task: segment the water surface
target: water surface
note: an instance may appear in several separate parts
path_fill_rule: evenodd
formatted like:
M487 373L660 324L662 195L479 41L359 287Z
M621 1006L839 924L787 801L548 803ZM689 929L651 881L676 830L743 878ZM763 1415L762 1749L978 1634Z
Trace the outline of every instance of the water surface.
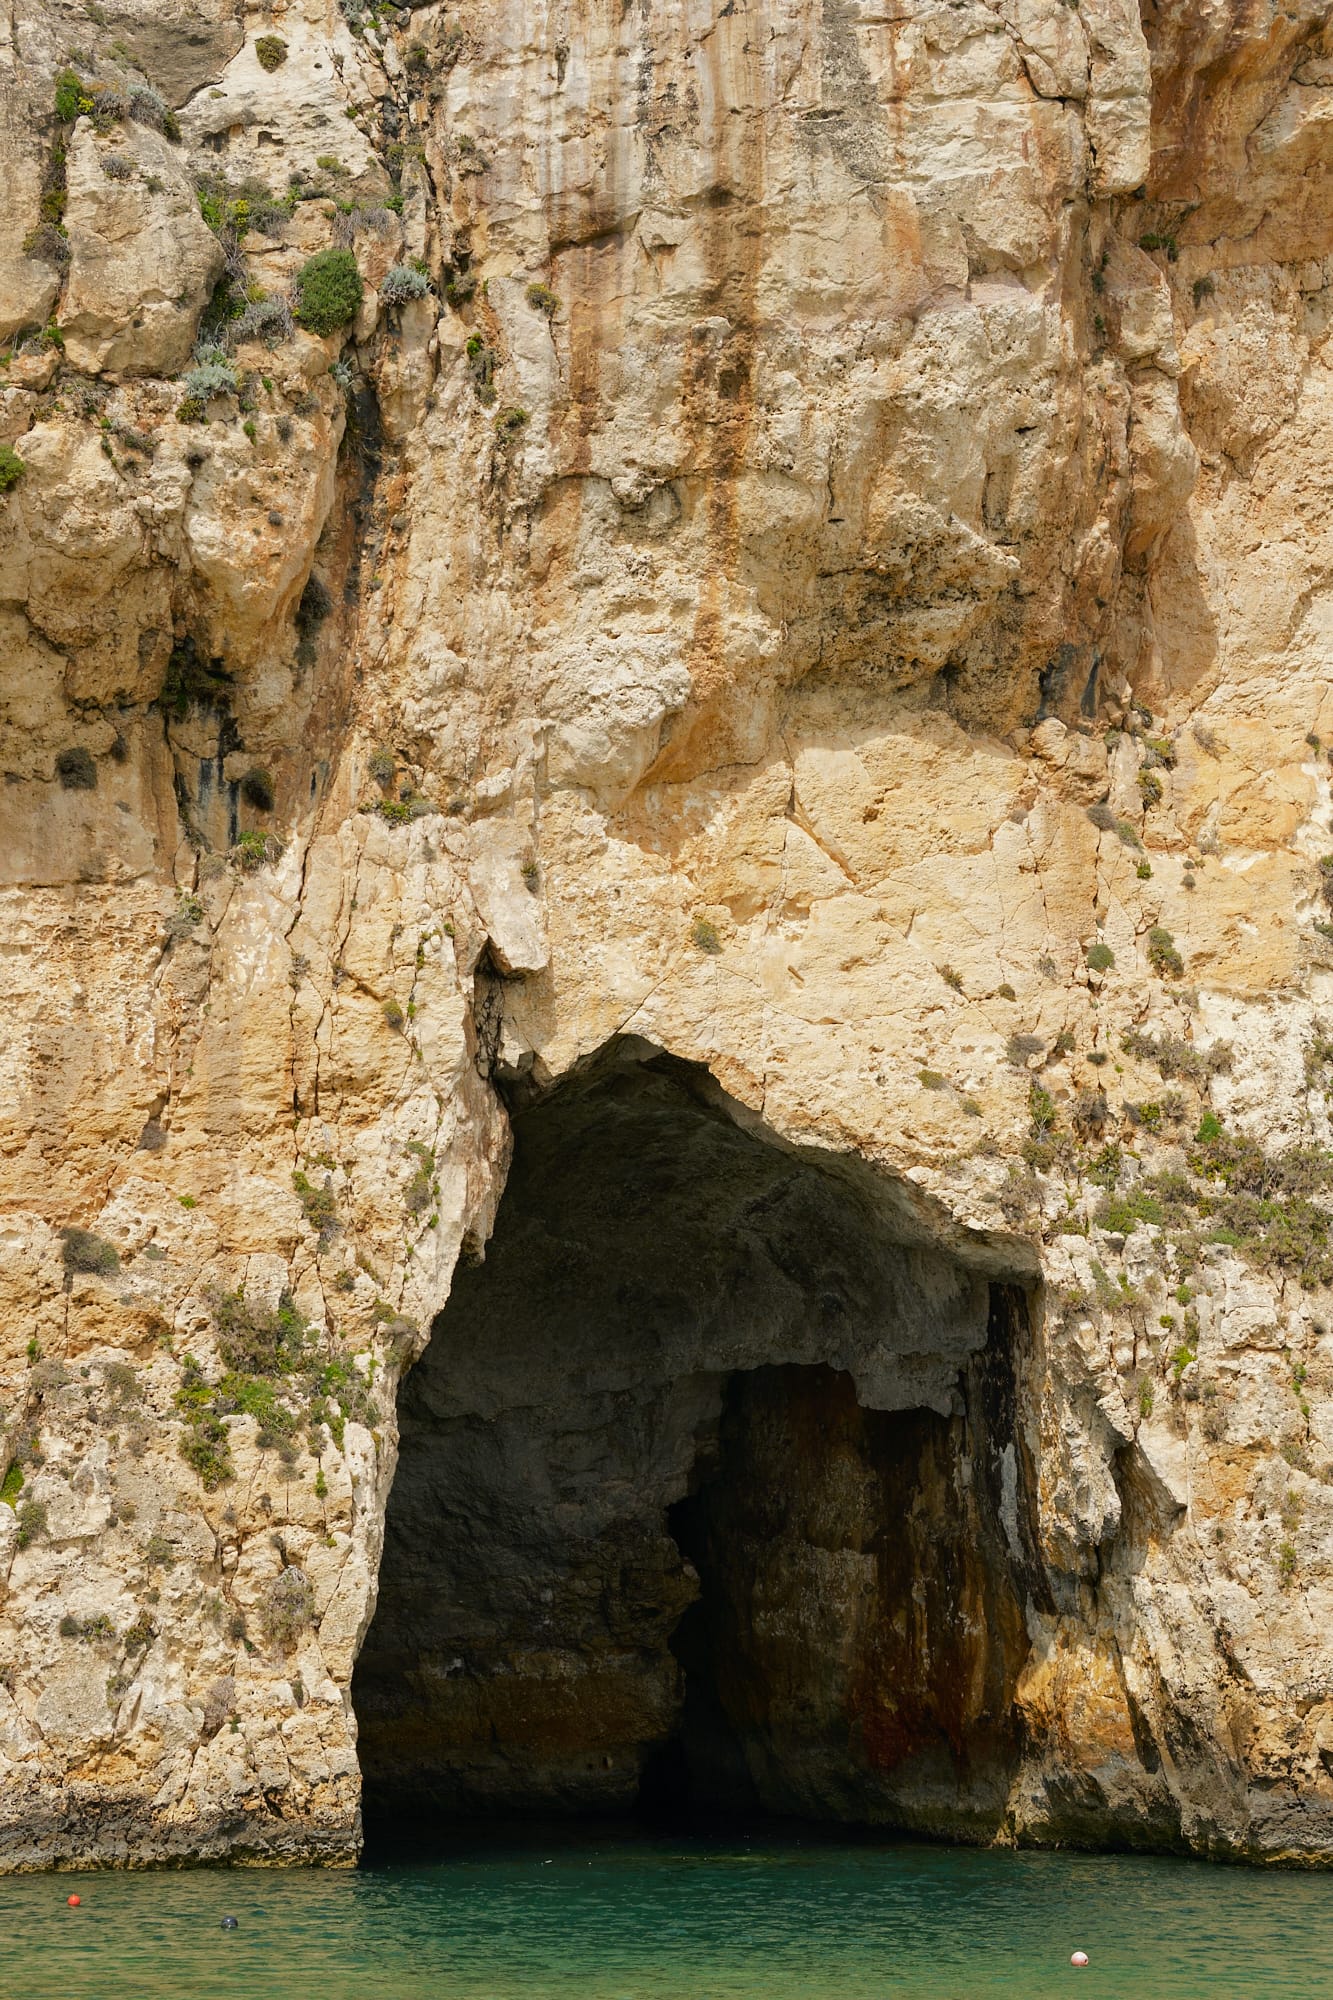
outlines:
M350 1872L217 1870L0 1878L0 1935L8 1990L26 2000L429 2000L992 2000L1078 1994L1113 2000L1296 2000L1333 1994L1333 1877L1225 1869L1174 1860L993 1852L752 1837L726 1840L564 1834L543 1840L461 1846L427 1865L398 1863ZM1090 1953L1090 1969L1074 1972L1068 1958L1077 1947ZM218 1928L228 1912L240 1920L233 1933ZM79 1911L65 1907L71 1891L85 1898Z

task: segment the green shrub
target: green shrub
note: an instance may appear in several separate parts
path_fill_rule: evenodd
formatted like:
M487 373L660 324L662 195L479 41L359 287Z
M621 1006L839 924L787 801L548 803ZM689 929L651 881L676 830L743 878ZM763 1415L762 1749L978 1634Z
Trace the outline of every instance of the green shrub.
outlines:
M97 786L97 767L89 751L84 746L72 746L59 752L55 761L56 774L63 789L70 790L94 790Z
M147 1611L140 1611L134 1623L129 1627L124 1636L124 1645L127 1653L141 1652L146 1649L155 1635Z
M240 1290L231 1294L214 1294L211 1304L220 1353L227 1368L243 1374L277 1375L291 1370L304 1352L309 1328L288 1293L283 1293L276 1310L251 1303ZM192 1369L187 1359L186 1375L198 1375L197 1365ZM186 1386L201 1387L201 1377Z
M177 641L169 656L159 702L182 720L194 706L210 709L226 709L231 697L232 681L219 658L207 659L201 655L193 638L187 636Z
M1184 963L1170 931L1160 926L1154 926L1148 933L1147 955L1150 965L1160 976L1179 977L1183 975Z
M1137 782L1145 807L1151 809L1160 803L1163 795L1163 785L1155 771L1146 769L1139 772Z
M1114 953L1108 945L1101 941L1096 941L1088 947L1085 956L1087 966L1091 970L1101 972L1111 969L1115 963Z
M1163 1209L1160 1200L1146 1188L1138 1187L1121 1196L1111 1194L1100 1204L1096 1218L1098 1224L1109 1232L1128 1236L1141 1224L1162 1225Z
M709 955L716 955L722 951L722 941L716 926L707 917L697 916L694 920L691 933L692 941L698 950Z
M496 363L496 356L479 334L472 334L467 341L465 349L475 390L479 400L486 406L494 405L497 394L493 379Z
M435 809L430 801L421 793L409 789L398 799L383 798L378 802L375 808L379 816L392 825L405 825L432 813Z
M373 752L368 761L368 773L372 780L384 790L393 784L396 773L396 761L391 751L382 747Z
M226 1425L205 1412L198 1416L188 1419L182 1428L179 1439L181 1455L198 1475L206 1492L212 1492L235 1475Z
M228 1371L214 1393L213 1414L219 1417L235 1414L253 1416L258 1423L257 1442L261 1449L288 1447L299 1426L299 1418L280 1398L272 1380Z
M527 288L526 295L527 301L533 309L542 313L549 319L554 319L559 309L559 301L556 295L542 283L532 283Z
M401 1031L405 1024L405 1017L403 1009L396 998L390 997L383 1002L381 1011L384 1019L389 1028L396 1032Z
M1218 1043L1211 1049L1203 1050L1179 1037L1168 1035L1156 1037L1133 1028L1123 1036L1121 1046L1125 1054L1155 1063L1164 1079L1183 1077L1200 1086L1208 1077L1229 1072L1232 1061L1232 1051L1230 1043Z
M230 851L230 858L245 873L254 873L266 865L274 864L282 858L284 847L276 835L256 829L246 829Z
M54 106L56 118L63 124L72 123L83 111L92 109L92 100L87 96L84 84L74 69L66 68L57 75L55 87Z
M107 1240L93 1232L74 1226L68 1226L60 1231L62 1242L62 1256L66 1271L107 1276L119 1271L120 1259L115 1247Z
M81 1620L70 1614L66 1614L60 1619L59 1630L61 1637L76 1638L90 1643L114 1639L116 1635L113 1621L105 1614L98 1614Z
M12 1509L16 1508L19 1494L24 1484L24 1473L21 1465L16 1459L7 1469L3 1482L0 1486L0 1503L7 1505Z
M1165 250L1169 262L1176 262L1178 255L1178 245L1176 237L1172 234L1158 231L1149 231L1139 237L1139 247L1146 251Z
M48 1510L44 1501L30 1500L22 1503L15 1509L18 1526L17 1545L20 1549L26 1549L38 1536L46 1531L48 1523Z
M312 1451L317 1452L323 1447L318 1435L321 1426L326 1426L337 1448L343 1449L345 1422L354 1421L371 1430L380 1420L380 1412L370 1396L368 1383L347 1354L340 1354L319 1366L306 1378L306 1388L310 1399L308 1407ZM417 1332L410 1322L393 1320L389 1330L401 1326Z
M329 249L318 253L303 265L295 280L298 298L297 317L304 327L320 336L330 335L354 319L362 304L364 288L354 254L348 249Z
M307 1223L317 1232L320 1247L324 1248L339 1228L336 1199L330 1179L327 1175L322 1186L317 1187L303 1171L298 1170L292 1174L293 1186L301 1203Z
M6 442L0 442L0 493L7 492L15 486L25 471L25 462L12 445Z
M961 994L965 991L962 977L951 964L941 964L938 969L939 975L946 985L955 992Z
M63 270L69 267L72 255L67 232L63 225L43 220L25 235L22 246L25 256L46 261Z
M103 1384L121 1407L141 1403L143 1396L142 1384L134 1367L128 1363L113 1361L102 1364Z
M256 37L255 48L256 57L262 68L271 74L284 64L288 57L288 46L279 36L272 34L264 34Z

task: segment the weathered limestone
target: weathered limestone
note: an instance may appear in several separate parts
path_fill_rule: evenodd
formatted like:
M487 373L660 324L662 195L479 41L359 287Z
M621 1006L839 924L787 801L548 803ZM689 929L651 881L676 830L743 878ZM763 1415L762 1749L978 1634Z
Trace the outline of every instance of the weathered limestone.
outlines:
M619 1803L722 1742L732 1798L1018 1840L1132 1841L1307 1863L1333 1855L1333 1302L1329 1297L1329 823L1330 8L1110 0L914 0L890 10L792 0L413 6L388 25L331 1L20 3L0 34L9 207L0 230L0 435L22 462L0 499L0 1404L0 1864L352 1857L360 1834L354 1669L374 1613L404 1370L410 1470L457 1304L525 1281L502 1217L511 1117L552 1120L613 1044L706 1072L750 1146L862 1190L898 1250L1022 1295L1003 1320L959 1311L891 1395L893 1340L814 1338L815 1257L788 1257L800 1335L721 1324L689 1355L663 1287L642 1395L683 1410L659 1478L599 1473L609 1306L573 1297L587 1380L564 1371L529 1320L510 1373L535 1384L522 1463L587 1468L587 1519L653 1554L646 1596L613 1597L624 1729L599 1750L577 1700L559 1759L532 1745L436 1786L437 1801ZM467 1532L439 1549L475 1667L449 1697L484 1720L500 1659L545 1688L589 1673L607 1632L569 1613L546 1660L537 1630L485 1631L486 1564L523 1566L498 1473ZM366 295L346 325L290 331L282 306L306 258L350 248ZM449 1632L411 1632L392 1561L362 1680L415 1685ZM458 1424L495 1446L510 1390L484 1337ZM180 379L208 305L236 381L192 410ZM935 1549L941 1578L914 1653L883 1636ZM365 1712L377 1772L404 1771L411 1752L379 1697ZM540 1561L580 1599L579 1536L551 1517ZM778 1656L812 1687L809 1730L775 1695ZM667 1173L641 1262L689 1206ZM635 1258L610 1175L603 1254ZM734 1229L705 1245L718 1288L734 1278ZM963 1604L995 1646L943 1645Z
M71 260L58 318L67 357L73 367L95 373L154 376L173 375L186 366L201 311L224 264L222 248L203 222L179 150L150 128L129 122L111 143L97 141L86 119L79 121L68 149L66 222ZM117 177L109 177L108 161L117 167Z

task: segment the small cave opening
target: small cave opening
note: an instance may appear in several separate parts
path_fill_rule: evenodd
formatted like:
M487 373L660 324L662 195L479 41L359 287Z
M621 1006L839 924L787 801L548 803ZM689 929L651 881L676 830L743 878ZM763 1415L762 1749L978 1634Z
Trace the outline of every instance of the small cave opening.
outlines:
M1036 1553L1029 1403L1031 1300L1023 1275L994 1243L953 1233L914 1190L850 1155L782 1142L700 1068L625 1039L548 1094L515 1110L513 1162L484 1261L460 1267L427 1349L399 1390L400 1458L387 1509L377 1606L353 1675L368 1843L473 1819L788 1817L986 1840L1000 1828L1022 1745L1014 1696L1027 1649L1026 1606L1044 1595Z

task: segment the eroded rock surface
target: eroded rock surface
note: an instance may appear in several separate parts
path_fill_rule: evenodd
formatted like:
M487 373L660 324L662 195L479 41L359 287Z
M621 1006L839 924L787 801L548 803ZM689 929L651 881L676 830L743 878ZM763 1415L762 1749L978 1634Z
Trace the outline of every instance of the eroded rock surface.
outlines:
M0 224L0 823L0 1402L0 1863L352 1857L359 1841L358 1699L375 1786L429 1750L435 1804L597 1807L716 1776L717 1800L1020 1840L1130 1841L1305 1862L1333 1854L1333 1450L1329 543L1330 9L1112 0L676 1L633 15L598 6L19 0L0 29L7 206ZM557 1138L629 1049L639 1080L703 1095L648 1175L612 1118ZM570 1242L537 1245L523 1133L547 1145ZM325 252L351 253L361 282L334 310L302 275ZM810 1224L787 1242L776 1222L796 1160ZM553 1345L534 1284L548 1266L564 1286ZM583 1146L598 1215L559 1184ZM543 1512L537 1473L578 1490Z

